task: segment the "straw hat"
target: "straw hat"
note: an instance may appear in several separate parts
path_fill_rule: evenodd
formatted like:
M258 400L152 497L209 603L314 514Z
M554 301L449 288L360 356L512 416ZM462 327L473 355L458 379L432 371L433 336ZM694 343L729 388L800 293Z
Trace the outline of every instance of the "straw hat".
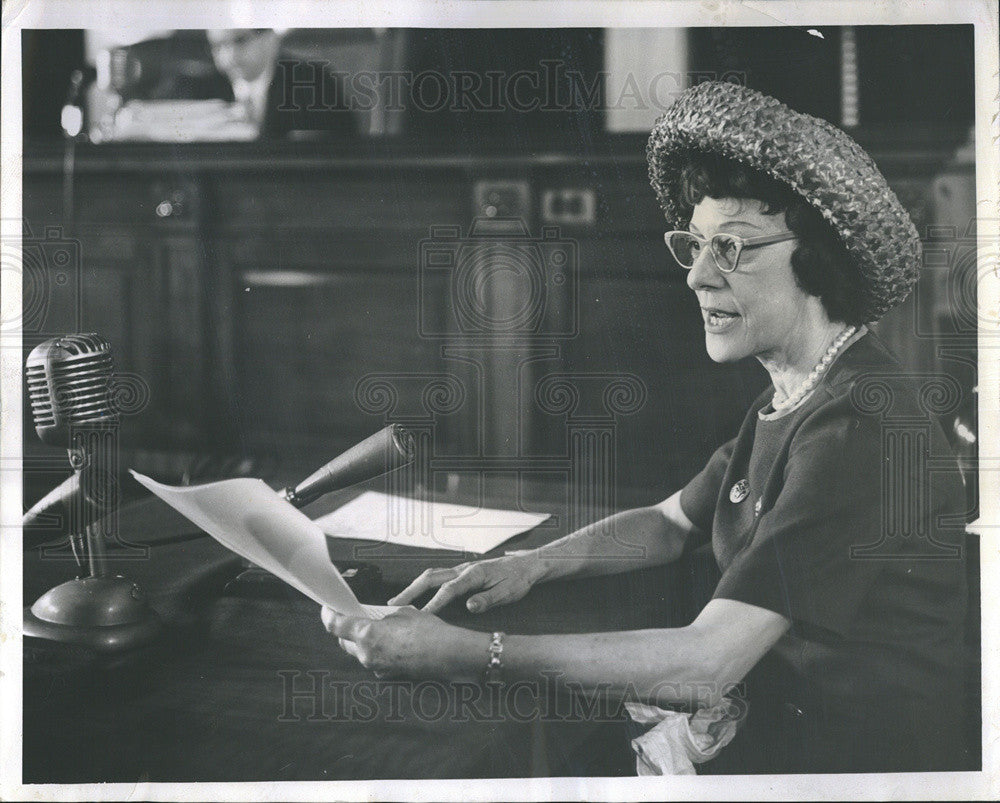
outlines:
M678 197L680 172L691 151L709 152L730 158L782 181L822 213L859 267L867 288L864 321L873 322L908 296L919 275L921 244L915 225L869 155L846 133L822 119L794 111L776 99L732 82L704 82L685 91L655 123L646 148L650 180L671 229L687 228L692 210L683 208Z

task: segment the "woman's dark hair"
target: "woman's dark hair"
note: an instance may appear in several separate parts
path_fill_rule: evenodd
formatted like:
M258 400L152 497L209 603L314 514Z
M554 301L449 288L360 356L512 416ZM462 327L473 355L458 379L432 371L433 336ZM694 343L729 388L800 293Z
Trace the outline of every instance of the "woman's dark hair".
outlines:
M679 178L679 198L682 205L691 209L705 197L755 199L762 202L762 212L769 215L784 212L788 229L798 235L797 246L791 255L791 263L798 285L807 293L819 298L831 320L857 325L862 324L866 301L865 284L858 268L831 227L818 211L788 186L753 168L719 155L694 152L688 156Z

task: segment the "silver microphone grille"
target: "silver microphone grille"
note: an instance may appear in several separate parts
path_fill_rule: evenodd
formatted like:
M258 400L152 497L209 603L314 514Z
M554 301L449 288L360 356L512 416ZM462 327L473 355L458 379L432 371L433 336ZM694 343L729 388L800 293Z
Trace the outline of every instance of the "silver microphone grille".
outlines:
M111 402L110 389L113 368L110 344L97 334L74 334L51 339L33 349L26 362L25 371L31 407L37 432L42 441L54 445L66 445L70 427L115 420L115 412Z

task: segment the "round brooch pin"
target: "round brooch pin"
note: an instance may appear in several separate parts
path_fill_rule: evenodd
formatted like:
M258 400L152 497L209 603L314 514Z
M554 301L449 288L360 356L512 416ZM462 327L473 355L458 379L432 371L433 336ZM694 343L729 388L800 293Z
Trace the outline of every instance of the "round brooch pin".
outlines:
M740 479L731 489L729 497L732 503L737 504L745 500L749 494L750 488L748 479Z

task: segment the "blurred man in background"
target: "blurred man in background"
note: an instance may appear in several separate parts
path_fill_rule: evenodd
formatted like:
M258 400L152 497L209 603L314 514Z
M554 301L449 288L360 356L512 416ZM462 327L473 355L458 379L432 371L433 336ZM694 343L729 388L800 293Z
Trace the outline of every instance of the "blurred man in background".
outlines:
M378 51L378 42L369 29L312 32L307 30L280 31L269 29L229 29L206 31L217 69L230 79L235 100L243 109L247 119L260 127L261 137L281 137L293 132L327 132L341 137L358 135L358 124L349 104L344 77L361 68L368 69L376 65L367 63ZM354 48L365 58L352 57ZM341 42L337 37L348 37L348 42Z

